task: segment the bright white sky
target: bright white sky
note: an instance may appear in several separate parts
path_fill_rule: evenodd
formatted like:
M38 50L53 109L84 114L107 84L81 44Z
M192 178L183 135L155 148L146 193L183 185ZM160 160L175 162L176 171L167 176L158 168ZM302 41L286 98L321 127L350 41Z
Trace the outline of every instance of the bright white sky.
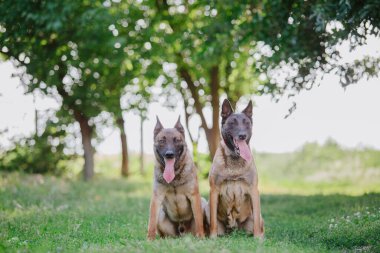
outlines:
M254 131L251 146L257 151L280 152L293 151L306 142L315 141L322 143L328 138L332 138L347 147L368 146L380 149L380 78L363 80L357 84L350 86L345 90L340 87L338 78L333 75L326 75L320 86L316 86L310 91L304 91L290 101L285 98L278 103L273 103L268 96L258 97L252 97L255 103L253 123ZM0 146L7 145L7 138L14 135L27 134L34 131L34 107L32 95L23 95L23 89L19 84L19 80L10 76L15 71L10 62L0 63L0 131L6 128L10 131L6 134L0 134ZM184 120L182 102L173 112L157 104L152 104L149 109L148 119L144 125L144 144L146 153L152 153L153 130L155 123L155 115L159 116L165 127L172 127L180 114ZM131 113L126 113L125 117L129 148L133 151L139 151L139 117ZM348 45L343 45L340 50L344 56L342 61L349 61L367 54L380 54L380 41L372 38L367 45L353 52L348 52ZM105 129L103 134L108 137L99 145L98 152L102 154L114 154L120 152L119 134L117 130ZM42 110L56 106L53 100L37 100L37 109ZM284 119L293 100L297 103L297 109L289 118ZM191 122L190 130L195 133L199 123L196 118ZM207 151L207 144L202 137L199 148L202 153ZM239 104L238 109L242 110L245 105Z

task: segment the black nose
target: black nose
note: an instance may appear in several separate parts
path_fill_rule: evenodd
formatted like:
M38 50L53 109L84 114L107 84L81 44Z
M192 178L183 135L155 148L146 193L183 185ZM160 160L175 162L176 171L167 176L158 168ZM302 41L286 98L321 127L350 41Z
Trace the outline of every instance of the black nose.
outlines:
M239 134L239 139L241 140L245 140L246 139L246 135L244 134Z
M170 159L174 158L174 152L170 150L165 153L165 158Z

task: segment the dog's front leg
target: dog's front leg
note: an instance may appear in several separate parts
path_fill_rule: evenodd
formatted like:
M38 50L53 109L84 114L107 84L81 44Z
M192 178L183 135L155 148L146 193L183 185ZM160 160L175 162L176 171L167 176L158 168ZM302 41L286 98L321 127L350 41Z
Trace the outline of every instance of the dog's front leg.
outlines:
M217 236L218 229L217 224L217 213L218 197L219 193L215 185L211 184L210 187L210 196L209 200L210 208L210 238L216 238Z
M264 238L264 233L262 228L261 227L261 215L260 196L259 191L257 185L257 183L253 188L251 195L252 197L252 206L254 223L253 230L254 237Z
M192 210L195 222L196 236L200 238L204 238L204 234L203 217L203 213L201 203L201 199L200 194L198 188L198 186L196 186L196 188L190 197Z
M150 204L150 213L148 226L148 230L147 239L150 240L154 240L156 236L157 225L159 212L159 208L161 207L162 202L165 195L162 193L158 193L158 191L157 190L153 191L153 192Z

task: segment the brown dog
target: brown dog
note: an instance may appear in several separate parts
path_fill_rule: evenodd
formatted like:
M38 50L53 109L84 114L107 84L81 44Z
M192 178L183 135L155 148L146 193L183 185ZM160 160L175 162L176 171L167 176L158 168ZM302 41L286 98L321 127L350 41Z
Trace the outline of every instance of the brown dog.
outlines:
M189 232L199 237L204 237L204 229L203 225L204 211L207 205L206 201L200 197L197 175L197 170L194 164L185 142L184 128L181 124L179 118L174 128L164 129L158 118L154 133L154 151L156 159L154 171L154 178L153 193L150 205L150 213L147 238L152 240L156 237L156 229L161 237L182 235Z
M229 101L226 99L223 103L221 112L222 122L222 140L214 157L212 168L209 174L210 190L209 209L206 210L207 217L210 221L210 237L215 237L226 233L234 229L243 229L249 233L253 233L255 237L264 237L264 222L261 216L260 201L257 170L249 147L249 143L252 133L252 102L250 101L247 107L240 113L234 113Z

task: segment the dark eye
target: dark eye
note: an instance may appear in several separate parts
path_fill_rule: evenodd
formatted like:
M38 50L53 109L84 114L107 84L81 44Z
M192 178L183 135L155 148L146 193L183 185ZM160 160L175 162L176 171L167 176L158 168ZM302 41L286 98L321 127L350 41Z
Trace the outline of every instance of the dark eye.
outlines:
M166 140L164 139L160 139L159 142L161 144L165 144Z
M181 140L176 137L173 138L174 143L179 143L180 141Z

